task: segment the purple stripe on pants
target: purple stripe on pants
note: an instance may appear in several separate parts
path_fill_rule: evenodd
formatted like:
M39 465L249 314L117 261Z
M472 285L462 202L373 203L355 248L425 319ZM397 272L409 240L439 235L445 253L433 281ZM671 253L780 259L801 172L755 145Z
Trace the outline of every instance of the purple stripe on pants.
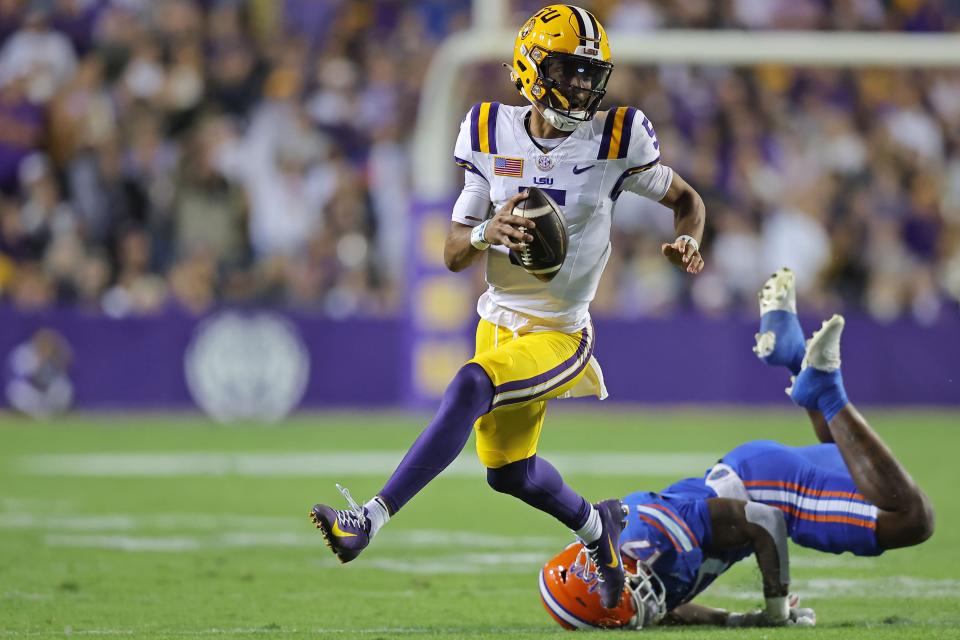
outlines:
M516 404L533 400L549 393L562 386L577 377L585 368L590 361L589 354L577 369L570 375L565 377L555 384L541 391L531 395L511 399L495 403L492 407L493 409L513 404Z
M495 394L522 389L540 384L547 381L567 368L574 364L587 348L589 343L589 330L586 326L582 331L580 342L575 352L572 356L548 371L526 379L506 382L499 386L495 387Z

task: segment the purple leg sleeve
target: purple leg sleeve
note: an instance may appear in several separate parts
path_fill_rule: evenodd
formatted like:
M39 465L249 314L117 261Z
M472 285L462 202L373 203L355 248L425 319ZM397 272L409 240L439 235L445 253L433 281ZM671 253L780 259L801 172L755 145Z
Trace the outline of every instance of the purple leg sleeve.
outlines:
M589 503L565 484L559 472L546 460L537 456L511 463L500 468L487 470L487 482L494 490L514 496L532 506L553 516L570 529L577 530L585 525L590 509Z
M476 420L490 410L494 392L492 381L482 367L474 363L469 363L460 369L445 391L440 407L433 420L418 437L382 490L378 494L385 501L390 512L394 514L450 464L464 448Z

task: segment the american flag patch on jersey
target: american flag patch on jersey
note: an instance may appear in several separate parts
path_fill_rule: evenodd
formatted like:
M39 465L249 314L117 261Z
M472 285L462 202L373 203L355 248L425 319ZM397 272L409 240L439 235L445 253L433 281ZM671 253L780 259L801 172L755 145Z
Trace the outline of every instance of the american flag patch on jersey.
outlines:
M494 156L494 174L499 176L514 177L521 178L523 173L523 159L503 156Z

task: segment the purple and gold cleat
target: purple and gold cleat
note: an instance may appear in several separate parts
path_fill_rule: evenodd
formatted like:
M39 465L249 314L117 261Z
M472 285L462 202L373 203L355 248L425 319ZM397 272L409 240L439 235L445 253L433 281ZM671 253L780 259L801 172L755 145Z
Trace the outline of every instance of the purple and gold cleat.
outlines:
M607 608L616 608L620 602L624 588L625 576L620 553L619 538L624 526L627 513L626 507L617 498L599 502L594 505L600 515L602 526L601 537L590 545L585 545L590 557L597 569L599 583L598 588L603 606Z
M349 509L337 510L327 505L319 504L314 505L309 514L312 521L321 532L327 547L333 551L341 563L346 563L357 557L363 549L367 547L370 541L371 523L364 508L357 504L352 498L347 490L337 483L337 487L349 504Z

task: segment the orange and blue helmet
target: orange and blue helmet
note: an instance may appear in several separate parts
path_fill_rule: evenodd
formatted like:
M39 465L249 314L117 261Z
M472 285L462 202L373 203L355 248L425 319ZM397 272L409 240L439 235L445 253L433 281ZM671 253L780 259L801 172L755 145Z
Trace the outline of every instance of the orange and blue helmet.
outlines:
M542 603L551 617L563 627L570 630L581 629L604 629L623 628L638 629L655 625L665 614L664 590L662 582L646 565L626 556L622 556L627 578L620 604L611 610L603 607L597 587L599 576L584 547L579 541L569 545L545 564L539 575L539 587Z

